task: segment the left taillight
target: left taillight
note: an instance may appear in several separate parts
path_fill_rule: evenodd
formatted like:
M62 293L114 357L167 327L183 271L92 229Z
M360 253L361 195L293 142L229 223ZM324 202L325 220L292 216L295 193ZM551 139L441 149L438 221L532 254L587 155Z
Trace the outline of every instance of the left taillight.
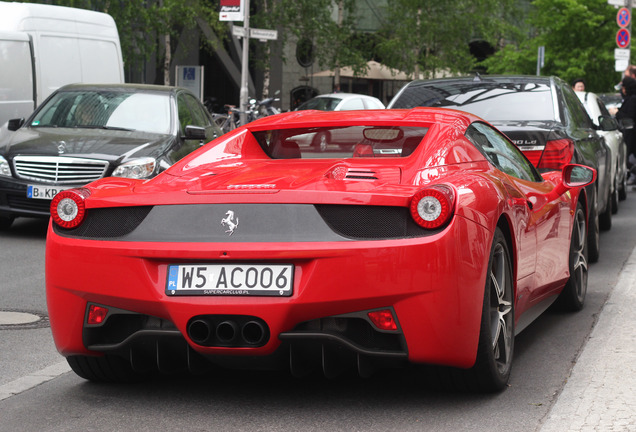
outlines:
M560 139L558 140L552 140L548 141L539 162L536 166L540 169L547 169L560 170L567 164L571 163L574 153L574 142L569 139Z
M455 197L455 192L450 186L442 185L434 185L418 191L412 198L410 205L410 212L412 217L417 224L426 229L437 229L448 223L452 217L454 211Z
M50 210L51 216L55 224L63 228L74 228L81 224L85 216L85 199L90 195L90 191L85 188L78 188L61 191L54 197L51 203Z

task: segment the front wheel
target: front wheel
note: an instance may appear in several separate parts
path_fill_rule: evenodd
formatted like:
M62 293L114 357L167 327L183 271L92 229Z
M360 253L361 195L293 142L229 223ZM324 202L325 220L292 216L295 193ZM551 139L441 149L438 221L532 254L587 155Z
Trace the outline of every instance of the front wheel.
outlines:
M489 260L484 296L478 349L476 363L468 372L479 391L491 392L500 391L506 387L510 376L514 347L514 310L512 269L510 255L506 241L501 229L497 227L494 237Z
M562 309L573 311L578 311L583 308L587 289L588 279L588 248L586 234L586 224L585 215L582 204L579 201L575 214L571 239L569 257L569 268L570 276L563 290L559 296L558 302Z

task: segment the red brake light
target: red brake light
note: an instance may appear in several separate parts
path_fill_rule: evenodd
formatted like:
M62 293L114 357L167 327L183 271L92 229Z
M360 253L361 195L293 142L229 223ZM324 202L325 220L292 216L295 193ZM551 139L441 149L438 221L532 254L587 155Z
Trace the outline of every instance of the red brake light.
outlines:
M574 154L574 144L572 140L568 139L560 139L558 140L552 140L547 142L540 161L537 166L540 170L541 168L550 169L561 170L565 165L570 163Z
M397 324L390 309L385 309L381 310L368 312L368 316L376 327L381 330L390 330L394 331L397 330Z
M451 219L454 209L455 195L454 191L450 186L442 185L435 185L419 191L415 194L411 200L410 209L411 215L415 222L422 227L428 229L435 229L439 228L445 224Z
M96 305L90 305L89 308L87 318L87 324L91 324L93 325L98 324L102 324L105 320L108 313L108 308Z
M523 153L528 159L531 162L533 166L537 167L539 163L541 158L542 152L541 150L529 150L527 151L523 151Z
M90 191L84 188L66 190L59 192L53 199L50 206L50 212L54 222L61 227L66 228L75 228L83 221L85 214L85 198L90 195Z

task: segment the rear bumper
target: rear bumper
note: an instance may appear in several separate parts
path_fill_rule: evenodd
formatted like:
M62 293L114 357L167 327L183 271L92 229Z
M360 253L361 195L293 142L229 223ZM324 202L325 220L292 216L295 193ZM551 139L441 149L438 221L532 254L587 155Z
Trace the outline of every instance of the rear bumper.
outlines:
M491 234L482 227L462 217L456 217L447 228L433 236L404 239L367 241L267 243L163 243L90 240L58 236L50 226L47 239L46 266L47 301L55 344L62 355L97 355L108 352L120 353L145 344L147 339L180 340L186 344L185 352L193 351L218 363L237 357L257 363L294 351L293 347L310 346L322 350L337 346L364 357L392 357L413 362L469 367L475 362L487 265ZM169 263L254 262L289 263L294 265L294 293L289 297L202 296L168 296L166 292L167 270ZM193 340L189 327L195 316L250 316L265 323L269 337L259 346L206 346ZM141 327L118 339L109 332L96 342L85 339L92 332L85 321L88 302L119 309L163 322L163 329ZM392 308L400 329L387 345L361 341L359 334L367 331L348 326L324 327L335 318L349 317L379 308Z

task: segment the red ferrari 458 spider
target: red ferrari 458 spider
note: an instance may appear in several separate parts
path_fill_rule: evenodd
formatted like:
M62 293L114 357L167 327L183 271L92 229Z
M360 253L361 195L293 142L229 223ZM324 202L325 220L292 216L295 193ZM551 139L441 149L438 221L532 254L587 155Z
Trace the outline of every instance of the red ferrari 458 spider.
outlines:
M296 376L320 369L331 378L349 367L366 376L378 366L412 363L450 366L470 384L481 391L497 391L507 386L512 362L514 337L555 300L571 310L582 309L587 287L586 199L584 187L596 178L594 169L576 165L540 174L507 137L476 116L454 110L419 108L411 109L347 112L292 112L257 120L209 143L151 180L106 178L77 189L62 191L53 199L46 249L46 285L50 322L56 346L79 376L96 381L125 381L155 371L198 370L206 367L287 368ZM317 134L327 138L326 152L298 144Z

